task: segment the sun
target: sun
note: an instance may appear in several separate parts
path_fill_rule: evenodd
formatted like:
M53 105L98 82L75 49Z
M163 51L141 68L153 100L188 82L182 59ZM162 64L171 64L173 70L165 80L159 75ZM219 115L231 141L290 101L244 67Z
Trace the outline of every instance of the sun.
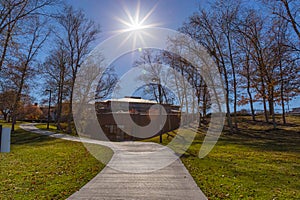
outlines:
M131 24L128 24L128 28L127 31L135 31L140 30L148 27L139 22L135 22Z
M150 18L154 13L158 4L157 2L148 12L143 13L141 10L141 4L139 0L134 11L132 9L130 13L130 11L126 5L122 6L124 13L123 17L116 17L115 15L115 18L120 24L121 29L114 31L117 34L124 34L124 38L122 42L119 44L118 48L121 48L124 44L128 45L128 41L132 41L132 51L137 50L142 53L142 49L141 47L146 45L147 44L147 40L152 37L157 37L154 35L152 35L151 29L153 28L157 28L161 25L163 24L159 23L149 23L150 19Z
M118 17L116 17L116 20L121 23L124 27L125 28L118 31L119 32L126 32L131 31L129 32L136 31L143 30L143 29L155 27L159 25L158 23L154 24L147 24L146 22L153 13L155 10L157 6L157 4L154 5L150 11L146 13L142 18L141 16L140 1L138 1L137 7L136 9L135 16L132 15L126 6L123 7L124 12L126 13L127 19L122 19Z

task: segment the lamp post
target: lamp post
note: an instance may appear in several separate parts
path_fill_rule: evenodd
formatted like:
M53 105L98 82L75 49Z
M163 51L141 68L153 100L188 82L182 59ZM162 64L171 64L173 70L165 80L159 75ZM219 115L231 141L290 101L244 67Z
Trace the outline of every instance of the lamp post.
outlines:
M161 122L162 124L161 120L162 122L162 112L161 108L162 104L162 92L161 83L159 78L153 78L152 80L153 82L157 82L158 86L159 100L160 107L159 107L160 123L159 139L159 142L162 143L162 130L163 128Z
M49 99L48 112L47 127L47 129L49 129L50 117L51 102L51 93L52 93L51 89L48 89L44 91L49 92Z

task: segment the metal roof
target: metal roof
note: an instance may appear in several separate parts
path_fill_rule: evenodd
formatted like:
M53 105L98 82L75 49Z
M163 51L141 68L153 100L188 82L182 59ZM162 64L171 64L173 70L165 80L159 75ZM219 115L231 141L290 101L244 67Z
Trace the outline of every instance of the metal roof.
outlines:
M101 102L112 102L112 101L116 102L120 102L133 103L145 103L154 104L158 104L156 103L158 102L144 99L133 98L130 98L124 97L126 98L114 99L109 99Z

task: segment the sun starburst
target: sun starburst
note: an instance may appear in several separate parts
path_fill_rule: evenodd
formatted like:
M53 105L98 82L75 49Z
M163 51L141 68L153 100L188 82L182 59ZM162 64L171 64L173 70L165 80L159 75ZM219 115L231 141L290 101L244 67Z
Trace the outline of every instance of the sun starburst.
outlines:
M123 47L121 46L130 44L127 42L132 41L132 50L137 50L141 51L141 46L145 46L150 37L156 37L150 34L151 30L149 29L158 27L163 24L159 23L149 23L150 19L151 15L152 16L156 9L158 4L155 4L148 12L142 13L141 9L141 5L140 1L138 1L137 6L134 12L130 11L126 5L123 5L123 9L125 14L123 17L124 18L116 17L115 18L120 24L123 28L120 29L114 32L119 33L124 33L124 40L120 43L119 47Z
M139 0L137 6L136 10L135 15L134 17L126 6L123 7L123 8L127 18L128 19L124 19L117 17L116 20L126 27L123 29L121 29L117 32L139 31L138 30L155 27L161 24L156 23L148 24L147 25L147 21L151 15L152 15L155 10L157 6L157 4L156 4L151 8L149 12L147 12L142 18L141 15L141 7L140 2Z

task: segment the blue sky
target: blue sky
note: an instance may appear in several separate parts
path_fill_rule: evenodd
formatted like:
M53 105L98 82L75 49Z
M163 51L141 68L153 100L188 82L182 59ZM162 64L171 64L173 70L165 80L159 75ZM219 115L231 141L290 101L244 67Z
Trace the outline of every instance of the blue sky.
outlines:
M159 26L172 29L176 29L181 26L184 21L194 12L198 9L201 4L205 2L204 0L147 0L143 0L139 1L135 0L68 0L68 2L76 8L80 8L84 10L88 17L92 18L95 22L99 24L101 28L101 36L100 41L105 39L113 34L114 31L122 29L124 26L115 18L121 18L126 20L127 18L125 11L126 7L130 13L134 16L136 12L137 5L140 1L141 15L140 13L141 17L146 15L151 9L155 7L153 12L146 22L148 24L159 23Z

